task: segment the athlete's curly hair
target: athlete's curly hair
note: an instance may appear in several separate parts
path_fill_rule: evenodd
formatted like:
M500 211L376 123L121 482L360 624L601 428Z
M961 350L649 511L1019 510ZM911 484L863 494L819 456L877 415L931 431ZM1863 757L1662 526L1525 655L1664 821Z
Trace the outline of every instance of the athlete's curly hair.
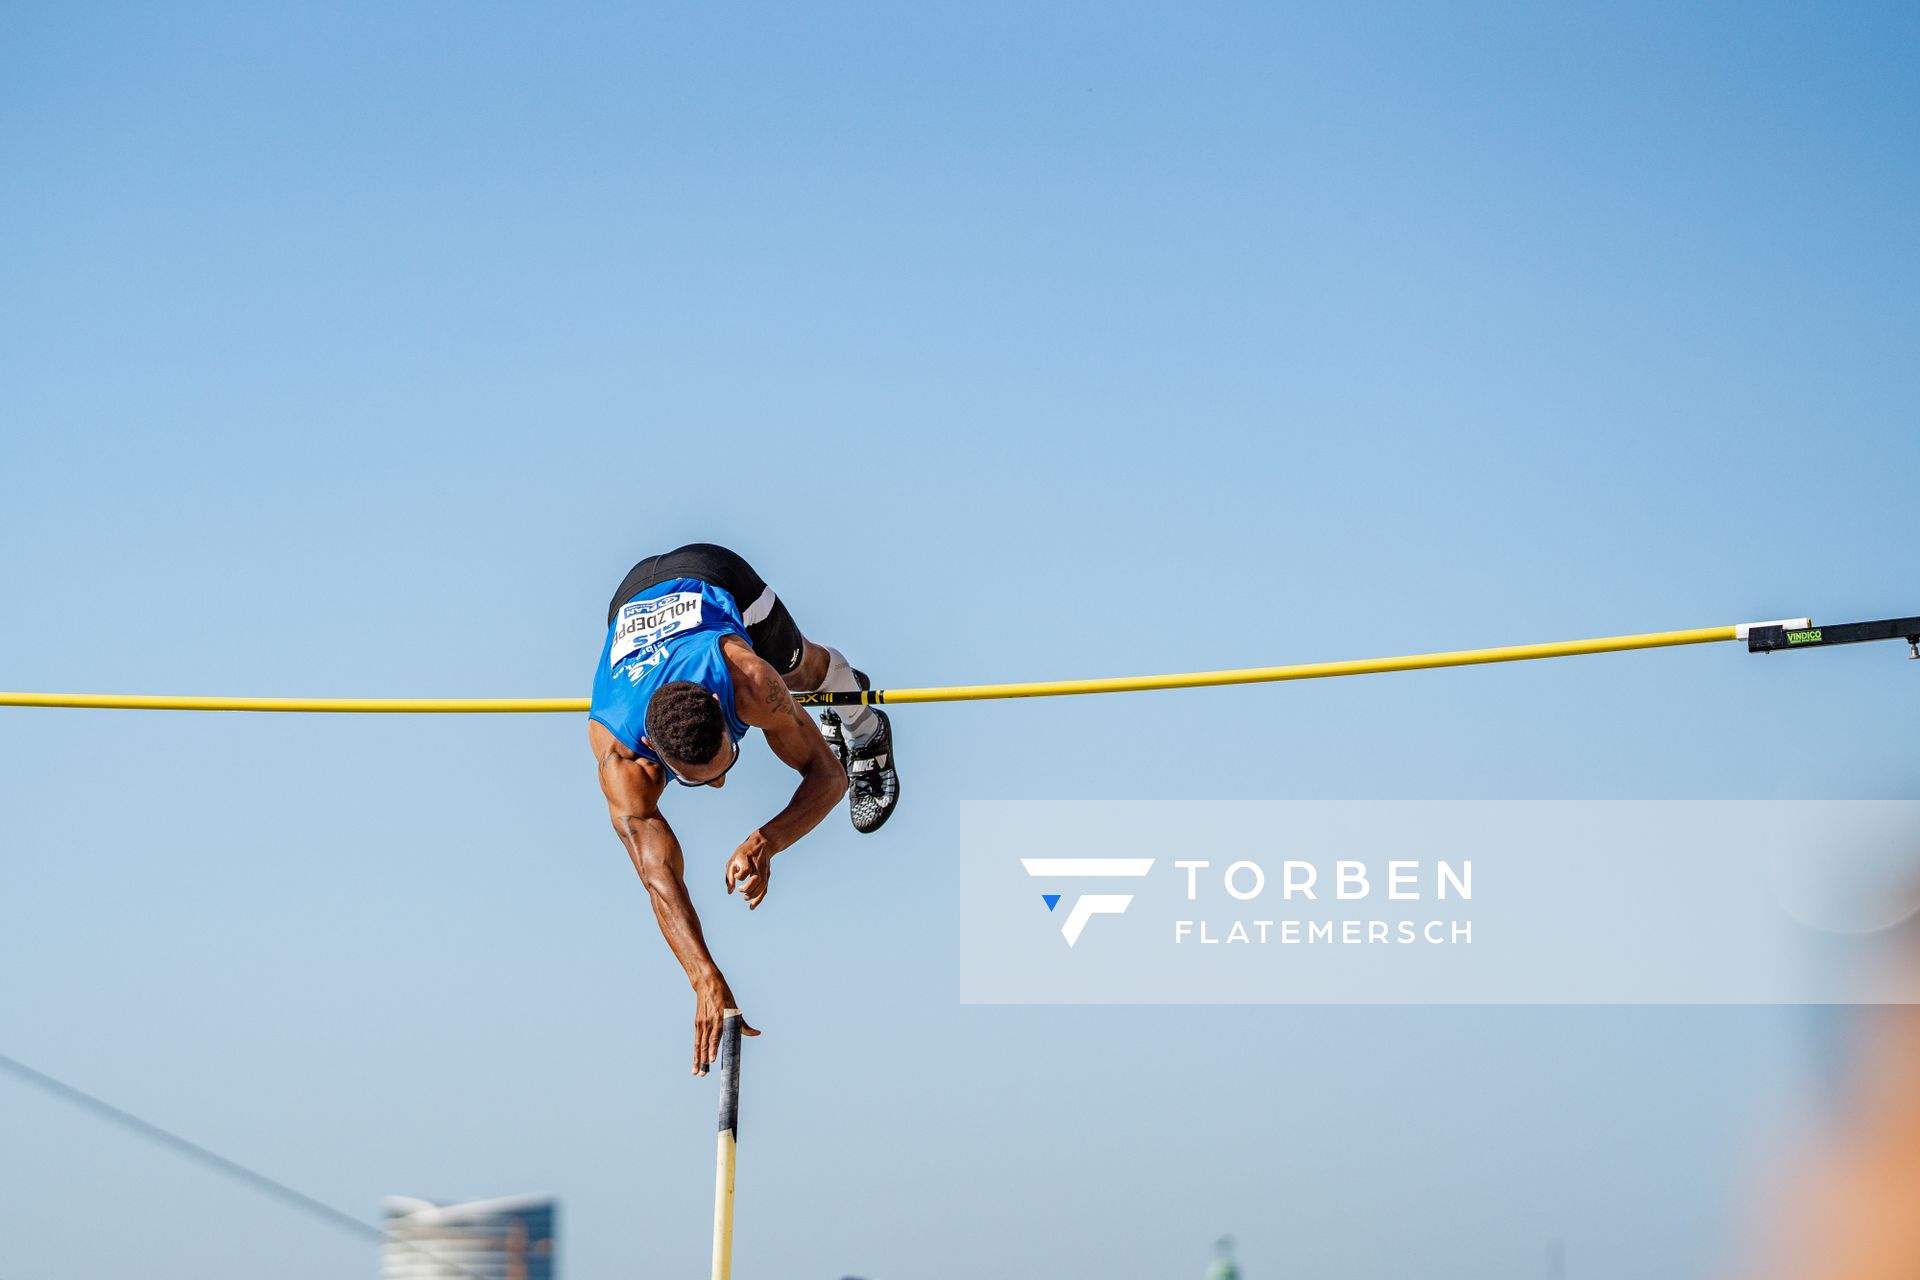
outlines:
M702 685L687 681L674 681L665 684L655 692L649 702L646 715L646 731L656 751L676 761L692 765L709 763L717 757L725 737L725 719L717 698Z

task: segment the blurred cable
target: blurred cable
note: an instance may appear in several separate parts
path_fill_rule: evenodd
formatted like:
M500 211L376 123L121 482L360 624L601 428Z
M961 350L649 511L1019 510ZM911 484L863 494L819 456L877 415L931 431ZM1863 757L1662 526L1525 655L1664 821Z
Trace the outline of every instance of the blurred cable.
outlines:
M381 1240L386 1234L378 1227L160 1127L1 1053L0 1067L31 1084L75 1104L111 1122L138 1133L219 1172L273 1196L335 1226L365 1238Z
M271 1196L333 1226L375 1243L395 1243L421 1253L437 1264L478 1280L486 1278L413 1242L390 1236L380 1227L219 1154L1 1053L0 1068L33 1086L68 1101L112 1123L139 1134L194 1161Z

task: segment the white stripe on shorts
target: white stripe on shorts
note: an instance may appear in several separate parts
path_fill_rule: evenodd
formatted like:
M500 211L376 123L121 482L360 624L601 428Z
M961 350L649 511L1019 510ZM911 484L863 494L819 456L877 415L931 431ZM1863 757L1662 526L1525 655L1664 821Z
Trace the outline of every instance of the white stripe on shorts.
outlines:
M766 619L770 614L777 600L774 590L769 585L761 594L743 613L743 624L750 627Z

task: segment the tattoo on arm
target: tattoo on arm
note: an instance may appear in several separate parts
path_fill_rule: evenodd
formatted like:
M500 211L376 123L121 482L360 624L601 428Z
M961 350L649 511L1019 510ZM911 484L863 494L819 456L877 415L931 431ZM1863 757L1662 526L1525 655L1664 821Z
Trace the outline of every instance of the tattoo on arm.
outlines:
M782 682L776 680L767 683L765 703L766 709L773 714L787 717L806 727L812 727L805 713L794 700Z

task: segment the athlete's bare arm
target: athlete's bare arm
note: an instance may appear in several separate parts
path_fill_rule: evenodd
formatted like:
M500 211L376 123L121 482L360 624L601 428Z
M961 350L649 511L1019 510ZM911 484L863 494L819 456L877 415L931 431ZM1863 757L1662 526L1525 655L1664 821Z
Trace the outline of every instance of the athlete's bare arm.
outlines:
M598 722L589 721L590 742L598 763L599 779L608 803L612 823L647 891L661 932L686 972L697 998L693 1074L704 1075L717 1056L725 1009L738 1007L724 978L710 954L684 880L684 857L679 841L657 806L666 778L661 767L634 754ZM742 1020L743 1034L759 1034Z
M768 891L771 858L810 832L841 801L847 786L845 771L815 724L794 701L781 676L744 641L730 639L722 645L734 686L735 714L748 725L761 729L775 755L801 775L801 782L786 807L743 840L727 865L727 892L740 887L751 909L757 907Z

